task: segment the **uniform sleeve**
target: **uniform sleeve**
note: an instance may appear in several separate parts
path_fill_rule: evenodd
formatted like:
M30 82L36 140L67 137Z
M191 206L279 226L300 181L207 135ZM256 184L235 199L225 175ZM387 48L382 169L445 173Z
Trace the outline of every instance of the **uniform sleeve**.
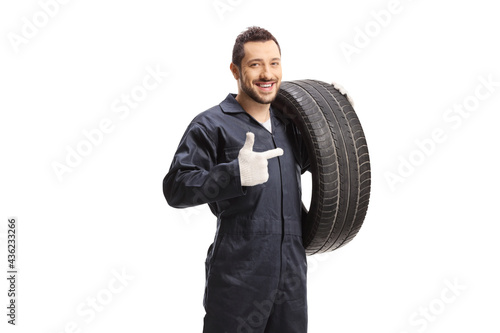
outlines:
M225 163L217 163L217 148L213 141L202 126L196 123L190 125L183 136L174 157L169 171L163 181L163 193L169 205L176 208L190 207L202 204L225 200L245 194L241 184L238 159Z

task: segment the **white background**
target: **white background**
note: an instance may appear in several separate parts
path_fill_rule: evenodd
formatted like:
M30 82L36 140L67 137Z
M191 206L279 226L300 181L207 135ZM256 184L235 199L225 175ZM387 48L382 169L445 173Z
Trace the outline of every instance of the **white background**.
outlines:
M1 332L201 332L203 315L204 263L206 251L214 236L215 220L206 207L178 210L169 207L163 197L161 185L183 131L196 114L222 101L237 86L228 68L235 37L248 26L259 25L271 31L281 43L284 80L309 79L340 82L352 96L369 144L372 167L372 196L365 223L355 240L336 252L309 258L309 332L381 332L385 333L442 332L498 332L499 295L498 243L498 133L500 100L500 57L498 12L491 1L401 1L393 8L390 1L300 1L220 0L229 7L216 11L213 0L169 1L70 1L52 8L52 16L41 14L43 1L5 1L0 5L1 51L0 74L0 130L1 160L0 233L2 270L6 272L6 229L8 216L18 217L18 326L7 325L7 280L0 282ZM59 180L53 168L54 161L64 164L69 150L86 140L83 131L95 130L104 118L114 125L81 161ZM131 94L148 74L147 67L169 73L127 116L113 111L122 94ZM466 118L446 110L470 102ZM341 45L357 46L357 53L346 56ZM435 130L441 131L441 142L429 144ZM36 20L40 27L30 31L25 25ZM387 175L400 175L391 188ZM481 79L494 81L489 90L481 83ZM126 282L116 281L115 274L126 274ZM391 18L379 14L391 7ZM426 153L415 142L427 142ZM360 32L367 29L370 36L363 38ZM411 158L414 165L401 166ZM97 298L95 311L89 304ZM474 97L479 90L483 99Z

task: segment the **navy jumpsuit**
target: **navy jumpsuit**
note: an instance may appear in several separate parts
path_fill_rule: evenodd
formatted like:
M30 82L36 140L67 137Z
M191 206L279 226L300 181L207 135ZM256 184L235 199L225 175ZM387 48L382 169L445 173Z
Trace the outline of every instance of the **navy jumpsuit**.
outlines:
M204 301L205 313L203 333L307 333L306 257L302 241L301 212L301 174L308 169L308 160L299 132L292 123L281 118L271 109L272 134L244 110L231 93L222 103L196 116L183 135L168 173L163 180L163 190L166 200L172 207L181 208L207 203L217 218L217 230L214 241L209 247L206 262L206 280ZM265 151L279 147L284 151L284 155L268 160L269 180L264 184L246 187L241 185L237 155L244 144L248 131L255 133L254 151Z

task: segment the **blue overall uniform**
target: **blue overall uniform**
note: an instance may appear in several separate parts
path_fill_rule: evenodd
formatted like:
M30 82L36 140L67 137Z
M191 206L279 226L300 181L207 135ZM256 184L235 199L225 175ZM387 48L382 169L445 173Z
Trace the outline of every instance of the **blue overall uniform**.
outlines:
M181 208L207 203L217 219L217 230L214 241L209 247L206 262L206 280L204 302L206 312L203 333L307 333L306 257L302 241L301 174L310 167L300 134L292 122L282 119L271 107L272 134L244 110L231 93L222 103L196 116L183 135L168 173L163 180L163 190L166 200L172 207ZM247 132L253 132L255 136L254 151L265 151L279 147L284 151L284 155L268 160L269 180L264 184L246 187L241 185L238 160L239 150L243 147Z

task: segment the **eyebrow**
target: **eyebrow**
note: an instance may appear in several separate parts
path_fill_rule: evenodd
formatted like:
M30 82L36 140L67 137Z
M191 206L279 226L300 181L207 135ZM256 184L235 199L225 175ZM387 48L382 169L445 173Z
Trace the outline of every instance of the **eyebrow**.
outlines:
M248 63L256 61L264 61L264 59L260 58L253 58L255 59L251 59L246 62ZM276 60L280 61L282 59L280 58L276 57L270 60L272 61L276 61Z

